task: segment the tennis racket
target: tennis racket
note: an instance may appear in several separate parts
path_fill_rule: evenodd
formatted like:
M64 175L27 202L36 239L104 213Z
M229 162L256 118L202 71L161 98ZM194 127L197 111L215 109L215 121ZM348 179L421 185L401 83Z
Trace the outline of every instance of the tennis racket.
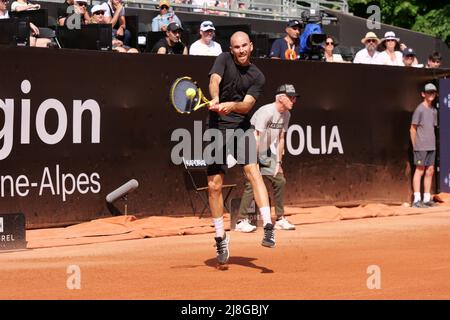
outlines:
M185 76L175 80L171 87L170 94L170 100L177 112L184 114L188 114L199 109L203 107L209 106L210 102L208 99L206 99L201 90L197 85L195 81L190 77Z

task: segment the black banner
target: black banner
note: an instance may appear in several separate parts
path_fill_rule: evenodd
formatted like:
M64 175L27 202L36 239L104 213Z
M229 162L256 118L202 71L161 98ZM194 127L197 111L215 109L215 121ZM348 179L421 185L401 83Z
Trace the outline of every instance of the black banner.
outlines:
M172 149L180 142L170 140L176 129L187 129L194 139L202 139L206 111L202 110L189 115L178 115L170 105L168 94L171 83L178 77L188 75L195 79L208 97L208 72L215 59L208 57L142 55L123 55L115 53L2 47L0 52L3 62L0 83L0 179L1 212L25 212L28 227L68 224L110 215L105 202L106 195L131 179L139 181L139 187L128 196L128 214L164 215L190 213L190 205L184 185L182 165L174 164L171 158ZM398 203L409 201L411 165L410 159L409 126L412 112L420 101L419 93L424 83L444 75L431 70L396 67L265 60L261 59L254 61L267 78L264 94L257 103L257 107L273 102L276 88L283 83L293 83L301 96L293 110L288 135L284 169L287 180L286 203L306 205L343 204L377 201ZM236 196L240 196L243 182L242 170L234 167L227 178L238 183ZM119 199L115 206L123 209L124 203Z

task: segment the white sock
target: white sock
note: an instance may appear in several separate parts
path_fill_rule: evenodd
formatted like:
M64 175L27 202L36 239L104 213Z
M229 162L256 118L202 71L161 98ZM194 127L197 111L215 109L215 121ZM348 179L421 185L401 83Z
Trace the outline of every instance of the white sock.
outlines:
M421 193L419 192L414 192L414 203L415 203L419 201L421 201Z
M223 217L219 218L213 218L214 228L215 226L216 237L221 237L222 239L225 233L224 228L224 224Z
M431 194L429 193L424 193L423 202L426 203L430 201L431 199Z
M271 219L271 215L270 208L269 206L265 207L260 208L260 213L263 220L263 226L264 226L269 223L272 223Z

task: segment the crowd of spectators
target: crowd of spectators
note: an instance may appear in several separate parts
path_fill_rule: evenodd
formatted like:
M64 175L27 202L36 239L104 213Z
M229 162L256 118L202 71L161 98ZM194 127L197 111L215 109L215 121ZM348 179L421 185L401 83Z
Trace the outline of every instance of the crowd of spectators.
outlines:
M321 46L322 61L337 63L358 63L396 66L415 67L439 68L443 57L437 52L433 52L426 63L419 63L415 50L400 41L393 31L387 31L381 39L371 30L360 41L365 47L357 52L352 61L343 58L339 49L338 39L331 35L327 35ZM182 54L216 56L223 52L220 44L214 40L216 29L211 21L203 21L199 28L199 39L191 44L183 43L182 38L183 27L182 22L175 12L169 0L161 0L158 7L159 13L152 19L151 32L164 32L165 37L152 46L151 53L166 54ZM94 6L89 11L87 0L66 0L59 7L57 11L57 25L62 26L68 26L76 20L83 24L111 24L112 30L112 47L114 51L136 53L140 51L130 47L132 35L126 26L125 9L121 0L110 0ZM273 59L296 60L302 60L300 38L302 31L302 23L298 20L289 20L285 28L285 36L274 41L270 50L269 57ZM191 4L198 7L199 12L211 14L220 14L220 11L214 12L210 8L230 6L227 1L211 0L173 0L177 4ZM47 47L52 40L39 37L40 29L30 22L30 46ZM41 5L31 3L26 0L16 0L11 5L11 11L39 10ZM0 0L0 19L10 18L7 8L9 0ZM244 2L238 2L240 8L245 9Z

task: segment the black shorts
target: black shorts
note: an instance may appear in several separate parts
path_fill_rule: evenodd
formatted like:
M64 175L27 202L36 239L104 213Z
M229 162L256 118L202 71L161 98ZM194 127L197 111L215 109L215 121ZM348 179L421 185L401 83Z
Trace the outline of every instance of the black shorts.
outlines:
M225 174L229 167L230 160L240 165L245 165L253 163L257 164L256 141L253 127L247 126L249 127L241 127L234 129L226 129L222 128L218 129L210 129L209 133L213 137L211 142L208 142L204 148L205 160L208 166L207 171L208 176L219 174ZM216 136L220 134L220 138Z
M414 164L417 166L434 166L435 164L435 150L431 150L433 151L414 151Z

